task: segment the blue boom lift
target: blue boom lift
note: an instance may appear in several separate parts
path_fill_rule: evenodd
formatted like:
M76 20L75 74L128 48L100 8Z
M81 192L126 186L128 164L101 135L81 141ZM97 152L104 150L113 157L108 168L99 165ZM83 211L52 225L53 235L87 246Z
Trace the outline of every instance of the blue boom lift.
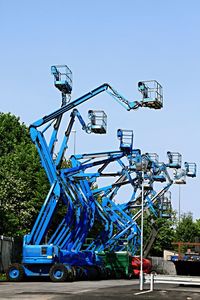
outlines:
M169 164L159 163L154 154L141 154L140 149L133 149L133 131L118 129L117 136L120 141L120 150L96 153L73 155L69 160L68 169L64 166L65 156L69 140L75 121L78 120L86 133L105 134L107 125L107 117L104 111L98 110L89 110L88 115L90 121L87 125L76 107L105 91L128 111L143 107L158 109L162 108L162 86L156 81L139 82L138 88L142 95L142 100L130 102L109 85L105 83L84 95L70 102L72 89L72 73L67 66L54 66L50 69L54 77L54 83L62 95L62 103L59 109L33 123L30 127L30 135L37 148L42 164L50 183L50 189L33 227L30 233L24 236L23 247L23 256L21 264L12 263L7 272L7 276L10 281L20 281L25 276L50 276L52 281L71 281L77 278L89 278L104 277L109 274L99 254L103 251L123 251L126 247L134 256L140 244L140 229L137 223L141 215L141 194L142 186L145 181L145 196L144 209L156 217L158 216L157 207L163 214L169 213L169 206L160 200L174 182L168 172L169 167L177 169L175 181L182 177L183 172L177 173L181 166L175 159L175 154L169 152L168 156L170 160ZM132 191L131 198L118 205L116 197L124 186L129 186ZM101 224L101 228L96 237L88 246L84 247L84 244L97 219ZM68 126L61 141L58 145L58 135L63 115L70 111ZM61 206L64 212L63 218L57 221L57 227L52 230L51 224ZM195 176L195 166L189 163L185 163L186 170L184 174L191 177ZM111 184L102 186L101 181L105 176L112 180ZM155 191L153 185L154 181L161 184L160 191ZM52 128L49 141L48 142L45 133ZM106 171L110 166L115 164L114 171ZM55 154L56 142L59 147L59 149ZM127 244L121 241L127 240Z

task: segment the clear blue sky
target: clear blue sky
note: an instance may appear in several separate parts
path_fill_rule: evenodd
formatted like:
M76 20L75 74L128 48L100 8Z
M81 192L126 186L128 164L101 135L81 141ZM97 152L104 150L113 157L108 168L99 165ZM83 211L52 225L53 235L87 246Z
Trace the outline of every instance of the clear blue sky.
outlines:
M199 92L200 74L200 1L196 0L187 1L181 0L172 1L150 0L143 1L129 0L75 0L71 1L65 0L22 1L0 0L0 37L1 41L0 54L0 95L1 111L10 112L18 116L28 125L46 114L51 112L60 106L60 95L53 86L53 79L50 73L50 66L56 64L66 64L72 69L74 79L73 98L79 96L104 82L108 82L130 100L135 99L140 96L137 92L137 82L141 80L156 79L163 85L164 93L164 108L160 111L141 109L137 111L127 112L107 96L100 96L92 102L83 105L79 110L85 114L89 108L105 109L109 117L108 128L108 133L106 137L87 136L81 132L77 134L77 151L83 152L118 149L116 130L120 128L133 129L135 137L134 142L135 148L141 148L143 152L158 152L161 161L166 161L166 154L168 150L181 152L183 156L183 161L195 161L200 166L199 150L200 146L200 136L199 132L200 122L200 96ZM200 217L199 176L195 179L188 179L187 185L181 188L181 212L191 211L196 219ZM178 186L172 189L172 196L174 208L178 208Z

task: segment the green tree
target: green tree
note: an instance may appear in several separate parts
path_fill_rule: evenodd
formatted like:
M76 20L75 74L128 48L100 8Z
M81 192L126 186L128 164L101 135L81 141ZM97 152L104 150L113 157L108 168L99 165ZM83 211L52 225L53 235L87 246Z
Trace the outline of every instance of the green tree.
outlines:
M153 225L156 230L157 230L157 234L152 246L151 250L149 255L156 256L162 256L163 254L163 250L166 249L172 249L172 243L174 240L174 213L172 213L172 217L168 219L166 218L158 218L154 220L154 224ZM152 230L152 221L149 221L149 218L145 218L144 227L144 246L146 241L147 242Z
M35 147L31 141L27 127L23 124L21 124L19 118L10 114L6 114L0 113L0 234L11 236L21 236L30 231L34 221L49 189L49 185L45 173L40 164L40 160Z
M192 213L189 212L182 215L181 219L176 228L175 237L175 241L188 242L195 242L195 238L199 235L199 229L196 222L193 221L193 218Z

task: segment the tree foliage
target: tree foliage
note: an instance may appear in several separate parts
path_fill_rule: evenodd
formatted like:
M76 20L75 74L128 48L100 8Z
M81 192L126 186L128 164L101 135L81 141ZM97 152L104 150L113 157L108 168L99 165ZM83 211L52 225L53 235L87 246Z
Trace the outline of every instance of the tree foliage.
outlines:
M150 253L150 255L155 256L162 256L163 254L163 250L166 249L172 249L172 244L171 244L174 240L175 235L174 228L174 215L171 216L173 217L169 219L163 218L159 218L155 219L153 224L152 226L152 221L149 220L149 218L145 218L144 225L144 244L149 241L148 240L151 233L152 227L153 226L157 232L157 235L154 242L153 243Z
M45 198L49 188L49 185L44 172L40 164L39 158L35 147L30 140L28 129L24 124L21 124L19 118L9 114L0 113L0 234L11 236L20 236L30 231L39 209Z
M171 219L156 218L154 226L158 229L158 232L156 238L151 249L150 255L155 256L163 256L163 249L169 250L173 250L171 249L177 250L177 246L173 245L172 246L172 242L200 242L200 219L194 221L193 218L192 213L186 213L181 216L180 222L179 223L174 212ZM147 218L144 223L144 242L147 241L151 231L151 224ZM187 248L187 246L185 246L183 250Z
M180 223L179 222L176 228L176 232L175 235L176 241L187 242L195 242L196 237L198 237L200 228L198 227L199 221L195 221L194 223L192 215L191 213L187 213L182 215Z

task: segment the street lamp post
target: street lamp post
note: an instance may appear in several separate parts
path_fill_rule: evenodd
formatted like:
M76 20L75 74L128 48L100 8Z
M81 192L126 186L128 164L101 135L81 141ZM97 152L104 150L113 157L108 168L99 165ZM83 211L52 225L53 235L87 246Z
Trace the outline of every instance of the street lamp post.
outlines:
M179 196L178 211L178 221L180 225L181 211L181 186L179 183Z
M143 236L144 220L144 171L142 171L142 186L141 203L141 235L140 240L141 238L140 256L140 290L143 290L143 280L144 282L143 273Z

